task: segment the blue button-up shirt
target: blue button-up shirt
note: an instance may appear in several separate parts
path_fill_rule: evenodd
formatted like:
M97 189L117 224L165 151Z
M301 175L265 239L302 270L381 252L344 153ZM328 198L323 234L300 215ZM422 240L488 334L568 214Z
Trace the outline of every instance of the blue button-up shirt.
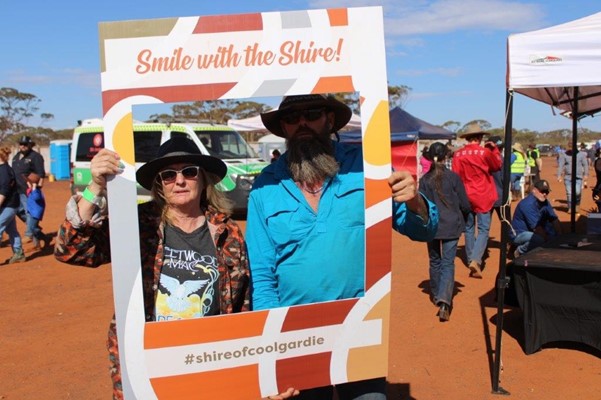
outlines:
M341 167L336 176L325 182L317 213L312 209L291 177L287 167L287 153L276 162L266 167L256 181L250 194L247 219L246 239L251 267L253 310L357 297L364 295L365 273L365 208L363 158L360 147L335 143L335 156ZM437 229L438 215L434 204L426 200L429 210L429 218L427 224L416 214L409 211L404 203L393 202L393 228L414 240L425 241L432 240Z

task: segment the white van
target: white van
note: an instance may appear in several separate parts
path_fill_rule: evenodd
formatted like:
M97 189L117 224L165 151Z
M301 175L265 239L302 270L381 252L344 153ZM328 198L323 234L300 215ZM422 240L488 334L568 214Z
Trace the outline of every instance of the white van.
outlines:
M133 126L134 138L134 152L137 167L154 158L160 145L170 138L176 135L184 135L194 142L203 154L210 155L220 158L226 163L228 170L226 177L216 187L227 193L234 204L235 213L246 213L249 193L255 178L268 163L259 157L238 132L228 126L207 124L157 123L149 123L135 122ZM88 119L82 121L74 130L73 141L70 158L71 164L71 193L82 192L91 180L90 167L90 161L97 152L104 147L104 127L101 119ZM138 196L141 201L146 201L150 198L148 191L138 185Z

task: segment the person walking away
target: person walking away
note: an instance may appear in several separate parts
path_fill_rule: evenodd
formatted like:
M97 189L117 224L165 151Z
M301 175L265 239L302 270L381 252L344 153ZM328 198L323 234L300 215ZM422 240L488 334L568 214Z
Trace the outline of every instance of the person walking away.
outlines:
M525 175L528 162L526 154L521 144L516 142L512 147L512 153L510 159L510 176L512 196L512 200L515 201L521 198L522 183L522 179Z
M35 144L29 136L22 136L19 141L19 150L12 159L12 167L15 174L20 203L17 215L26 225L25 236L34 240L33 230L36 230L35 221L31 218L27 212L27 193L28 187L27 182L27 178L32 172L41 177L37 187L41 190L43 186L45 175L44 160L42 155L33 149Z
M567 150L559 155L558 161L557 178L558 182L564 182L567 200L567 213L571 213L572 207L574 207L576 214L579 214L579 208L581 201L581 195L583 183L588 177L589 169L589 164L585 152L583 152L576 150L576 176L572 178L572 159L573 151L571 147L571 143L568 143ZM572 202L572 179L575 179L575 198L574 205Z
M11 153L11 149L7 146L0 147L0 238L5 231L8 235L13 254L11 258L6 261L10 264L27 261L23 251L21 237L17 229L16 218L16 214L19 207L19 198L16 185L15 173L8 163L8 159Z
M515 249L513 256L517 257L543 244L561 233L561 228L559 220L553 208L547 198L551 190L549 184L546 180L540 180L534 184L530 194L519 202L516 208L512 221L512 228L510 232L510 238Z
M255 180L249 197L246 232L251 270L253 308L258 310L359 297L365 295L365 197L362 148L333 141L331 136L347 124L352 114L350 108L333 97L319 94L285 96L277 110L261 114L264 125L270 132L286 139L287 150L276 163L268 165ZM433 239L438 223L437 207L418 192L416 182L408 171L393 171L389 178L393 228L414 240L425 241ZM386 378L372 379L304 390L300 391L300 399L332 399L335 391L340 399L386 399Z
M597 212L601 212L601 142L595 152L594 168L596 175L596 184L592 191L592 195L597 207Z
M542 160L539 149L531 142L528 146L527 155L528 163L530 171L530 186L534 185L537 181L541 179L540 174L542 171Z
M448 148L444 144L436 142L431 145L428 154L432 162L429 172L420 180L420 187L426 197L434 201L439 211L439 222L437 231L433 240L427 243L429 259L430 292L433 303L439 308L438 317L441 322L449 321L452 308L452 300L454 288L455 262L458 241L465 228L465 218L470 213L471 207L463 183L458 175L444 167L448 154Z
M497 199L492 207L501 223L503 222L504 218L502 210L503 202L503 169L502 165L500 170L492 172L493 180L494 180L497 193ZM496 145L501 155L501 162L503 166L503 142L501 136L490 136L488 140Z
M184 137L175 136L160 146L157 156L136 171L136 180L141 186L151 191L152 201L138 205L142 283L146 321L177 320L248 311L250 306L249 275L246 247L240 226L231 219L232 205L222 192L214 188L226 175L227 167L221 159L202 154L194 142ZM83 193L74 195L67 204L66 218L60 227L55 246L55 256L59 261L80 266L95 267L111 262L108 222L109 218L105 195L108 178L123 171L118 153L103 148L92 158L90 168L92 180ZM123 399L119 353L114 317L110 324L108 345L113 385L113 400ZM277 398L287 398L299 392L289 389ZM198 398L202 398L202 388L198 388ZM182 296L184 285L186 293Z
M586 155L586 160L589 165L589 169L590 168L591 162L591 160L589 156L589 152L588 151L585 143L583 142L581 142L578 151L584 153L585 157ZM583 184L583 188L587 188L588 187L588 183L586 178L584 178L582 184Z
M596 159L596 153L597 149L598 141L594 144L589 146L586 151L587 153L587 158L589 162L589 167L594 169L594 163Z
M429 148L428 146L424 146L419 160L420 168L420 178L424 176L429 170L431 166L432 162L432 161L429 157L428 152Z
M465 244L466 262L470 271L470 277L482 279L482 266L483 256L487 250L491 218L491 211L497 199L497 193L492 173L500 170L502 165L501 155L495 143L488 141L481 147L481 143L484 136L489 134L482 129L478 123L471 123L459 137L465 139L468 143L454 154L453 161L453 172L457 173L464 184L471 207L471 211L467 216L465 232Z
M446 144L447 150L447 154L445 166L450 170L452 169L452 162L454 151L454 147L451 139L449 139Z

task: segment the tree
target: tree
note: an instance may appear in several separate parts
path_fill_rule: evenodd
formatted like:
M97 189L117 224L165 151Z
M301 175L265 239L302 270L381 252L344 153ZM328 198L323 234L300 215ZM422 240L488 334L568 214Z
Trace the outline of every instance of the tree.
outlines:
M233 117L233 111L238 106L239 102L235 100L227 99L229 100L220 100L198 101L187 103L176 104L171 107L172 114L154 114L149 117L149 120L165 122L181 122L183 123L198 122L214 124L226 124L229 119Z
M359 94L356 92L343 92L339 93L333 93L332 96L346 105L351 109L354 114L360 115L360 107Z
M412 89L409 87L404 85L394 86L388 85L388 94L389 108L391 109L397 107L403 108ZM341 92L332 94L335 98L349 107L354 114L360 115L360 97L358 92Z
M451 131L456 133L460 126L461 125L459 121L455 121L449 120L442 124L441 127Z
M35 130L35 128L28 126L28 122L39 110L38 104L42 101L36 96L29 93L20 92L13 88L4 87L0 89L0 142L13 135L21 133L26 130ZM40 116L43 122L54 118L53 114L43 113ZM45 132L40 139L46 138L48 141L48 136Z
M232 111L233 118L238 119L242 119L252 117L260 113L264 113L272 108L264 104L251 101L240 101L235 107Z
M33 116L38 109L37 105L40 100L34 95L27 93L22 93L12 88L0 88L0 107L1 111L0 118L0 140L4 140L8 136L14 134L23 130L25 126L25 121L29 118Z
M401 85L395 86L388 85L388 92L389 106L391 109L397 107L404 108L407 101L412 88L405 85Z
M523 130L518 130L512 133L512 138L514 143L518 142L525 146L531 143L539 143L538 137L539 137L538 133L527 129L521 129Z
M489 121L477 119L475 120L470 121L464 125L463 126L457 133L461 133L465 131L470 124L475 123L479 124L481 128L485 131L490 130L492 126Z

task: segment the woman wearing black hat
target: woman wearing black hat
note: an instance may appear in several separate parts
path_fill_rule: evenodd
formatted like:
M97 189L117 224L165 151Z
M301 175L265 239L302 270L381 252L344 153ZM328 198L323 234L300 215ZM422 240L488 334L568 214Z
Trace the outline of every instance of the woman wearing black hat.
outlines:
M151 191L153 201L141 204L138 208L145 315L147 321L174 320L245 311L249 310L249 275L246 248L241 229L230 217L231 205L223 193L214 187L226 175L226 165L218 158L202 155L194 143L186 138L174 137L160 146L157 157L140 168L135 175L139 184ZM103 149L91 160L92 181L81 196L76 194L68 203L66 219L60 228L54 253L58 260L73 264L95 267L111 261L110 252L107 208L104 196L108 177L122 172L119 156L113 151ZM120 368L115 323L113 318L109 331L109 348L114 399L122 399ZM283 395L294 393L290 390Z

